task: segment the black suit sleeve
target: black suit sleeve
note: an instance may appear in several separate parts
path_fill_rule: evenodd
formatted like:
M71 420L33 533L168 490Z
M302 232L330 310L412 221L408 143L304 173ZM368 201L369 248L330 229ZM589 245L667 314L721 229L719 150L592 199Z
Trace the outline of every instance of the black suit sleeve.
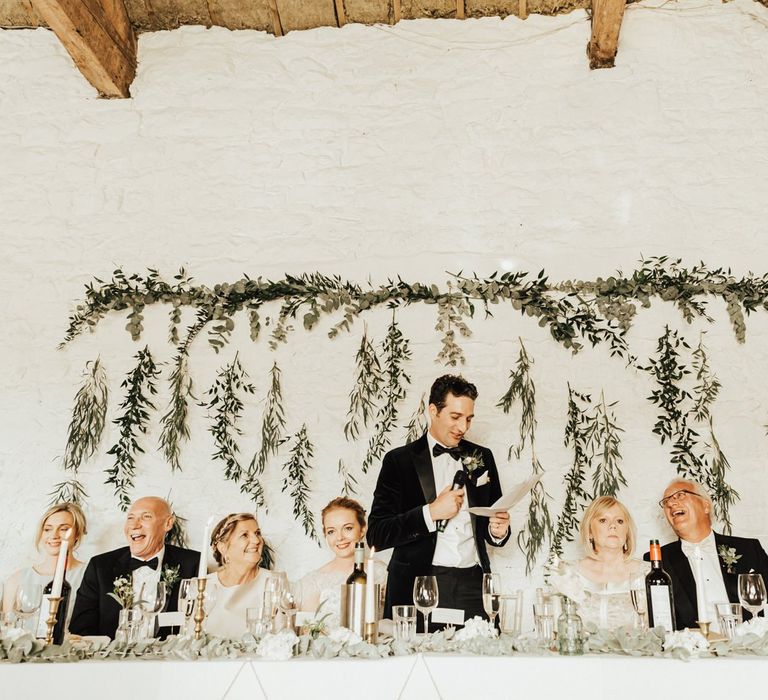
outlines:
M402 481L397 459L391 452L385 455L374 493L369 519L367 534L367 543L378 551L409 543L432 535L423 516L423 503L408 507L403 505L405 498L405 485ZM416 488L420 490L416 483Z
M92 559L86 567L80 586L77 591L72 615L69 625L69 631L74 634L82 635L95 635L99 633L99 596L98 575Z

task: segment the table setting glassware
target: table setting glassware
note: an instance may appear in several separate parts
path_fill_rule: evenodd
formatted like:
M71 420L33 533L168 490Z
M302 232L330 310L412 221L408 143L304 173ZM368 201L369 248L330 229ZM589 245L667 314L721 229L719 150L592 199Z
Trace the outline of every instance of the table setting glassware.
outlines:
M143 596L139 603L139 607L143 614L142 628L140 633L143 638L154 638L157 634L157 616L165 607L167 600L167 591L165 583L161 581L155 584L150 584L142 588L143 592Z
M720 632L729 639L733 639L736 627L741 624L743 617L741 604L728 602L726 603L716 603L715 606Z
M491 573L484 573L482 583L482 600L484 609L490 620L492 625L496 626L496 619L500 610L501 583L499 574Z
M429 616L434 609L438 606L439 598L439 592L437 580L435 576L417 576L414 581L413 594L413 600L414 604L422 614L424 618L424 632L428 633Z
M554 624L555 619L554 614L554 605L552 601L546 599L542 602L537 601L534 605L534 620L537 638L539 641L548 646L553 642L555 633Z
M631 601L635 614L633 625L634 629L639 629L643 630L648 628L647 615L647 599L645 585L645 580L643 576L634 576L629 578L629 593Z
M500 596L500 628L502 633L517 637L521 632L524 595L522 590L518 590L514 593L502 593Z
M761 574L752 572L753 573L739 574L738 579L738 586L739 600L742 606L751 613L754 618L765 606L766 602L766 589L764 581Z
M181 631L181 636L187 636L191 633L190 622L194 609L197 596L197 592L196 579L193 578L189 579L181 579L180 584L178 598L178 610L184 614L184 625Z
M410 642L415 641L416 637L417 607L413 605L395 605L392 609L393 613L394 629L394 636L396 640Z
M14 598L13 605L13 611L16 616L16 623L19 628L26 629L28 620L34 616L40 609L43 597L41 585L29 582L22 582L17 588Z

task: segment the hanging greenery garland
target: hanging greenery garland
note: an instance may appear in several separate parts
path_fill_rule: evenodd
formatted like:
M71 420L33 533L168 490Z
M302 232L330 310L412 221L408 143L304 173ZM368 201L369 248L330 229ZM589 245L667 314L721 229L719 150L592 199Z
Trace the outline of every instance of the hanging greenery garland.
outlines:
M137 438L147 432L151 410L156 408L149 397L157 393L155 382L160 373L148 348L146 347L135 355L136 365L120 386L126 391L124 401L119 405L123 412L113 421L119 428L119 438L117 443L108 450L107 454L115 456L113 466L106 470L107 478L105 483L113 485L120 509L125 512L129 508L131 501L130 493L133 487L135 472L136 452L145 452Z
M375 404L380 393L384 378L382 372L381 365L372 343L367 334L367 327L364 327L363 337L355 359L356 364L355 385L349 396L349 407L347 415L347 420L344 426L344 434L347 440L356 440L360 434L361 427L367 427L374 414L376 408Z
M357 489L358 483L353 474L350 473L346 465L342 459L339 459L338 466L338 472L342 480L342 484L341 495L345 497L350 497L357 494Z
M601 390L600 401L595 405L593 414L587 418L587 431L591 454L590 461L594 463L594 467L592 489L595 497L606 496L617 498L619 489L628 484L621 468L620 437L619 433L623 432L622 428L618 426L613 412L616 402L606 404L604 394Z
M290 495L293 500L293 515L301 524L307 536L319 543L313 516L308 504L309 493L308 474L312 469L310 461L314 455L314 448L307 435L307 427L304 423L301 428L293 438L295 442L290 451L290 458L283 466L286 476L283 491L290 489Z
M421 437L426 431L428 426L427 415L426 394L422 393L417 407L406 424L406 443L412 442Z
M532 471L532 475L543 474L544 470L536 455L535 446L536 419L535 414L535 386L530 374L532 362L525 349L522 339L520 339L520 351L515 369L511 373L510 387L497 404L505 413L509 413L514 402L519 398L521 405L521 417L519 425L519 443L509 448L509 458L513 453L519 458L527 441L530 446ZM552 539L553 526L547 501L548 496L540 479L531 489L528 513L523 528L518 532L517 542L526 559L526 574L531 572L538 554L543 547L547 538Z

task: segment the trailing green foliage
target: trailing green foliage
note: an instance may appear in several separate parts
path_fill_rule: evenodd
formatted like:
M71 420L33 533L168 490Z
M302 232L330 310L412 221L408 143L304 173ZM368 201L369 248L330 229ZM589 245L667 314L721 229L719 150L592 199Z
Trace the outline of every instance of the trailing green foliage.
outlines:
M355 385L349 396L349 407L347 415L347 421L344 427L344 434L347 440L356 440L360 434L361 426L367 426L375 411L375 402L380 393L382 384L384 380L380 363L372 343L367 334L367 328L364 328L363 336L356 357L356 372Z
M509 413L514 403L519 399L521 404L521 417L519 427L519 444L510 448L509 455L510 460L513 453L519 458L527 441L530 446L531 455L532 475L543 474L544 470L535 453L535 432L536 428L535 405L535 386L529 371L533 363L526 351L520 338L520 351L515 369L510 373L511 380L510 387L497 404L505 414ZM526 559L526 573L530 573L547 538L551 539L553 535L553 525L547 501L548 496L540 479L531 489L528 513L522 529L517 533L517 542Z
M465 357L462 348L455 342L456 329L464 339L471 336L471 332L464 319L473 315L473 308L462 293L453 292L453 284L449 281L447 294L437 296L437 314L438 318L435 329L443 334L441 339L442 347L437 357L437 361L449 366L454 366L465 363Z
M129 508L131 501L130 494L134 481L137 453L144 451L138 440L138 435L145 435L148 428L150 412L156 408L150 397L157 394L155 382L160 373L148 348L146 347L135 355L136 364L121 385L125 392L125 397L120 405L121 413L113 422L119 427L119 440L106 453L114 456L114 465L106 470L107 478L105 483L113 485L120 509L125 512Z
M612 409L617 402L606 404L604 394L601 390L600 401L595 405L593 413L588 420L587 429L591 452L590 462L595 462L592 489L595 497L602 496L609 496L616 498L621 487L628 485L620 466L621 456L619 449L621 440L619 433L624 432L622 428L618 426Z
M427 430L428 426L427 415L426 394L422 393L417 407L411 416L406 426L406 442L410 443L421 437Z
M280 376L281 372L275 361L270 372L270 385L266 398L266 403L263 415L261 431L261 444L259 449L254 455L247 470L246 476L241 487L241 491L250 495L257 508L266 507L264 491L261 481L270 455L276 456L280 445L286 440L285 431L286 422L284 414Z
M309 488L307 478L312 466L310 461L314 455L314 448L307 435L307 427L305 423L294 437L294 444L290 451L290 457L283 467L286 477L282 491L284 492L290 488L290 495L293 500L293 516L302 524L305 534L319 543L313 516L308 504L309 494Z
M390 434L397 421L400 403L406 398L407 393L406 384L410 383L410 379L403 369L403 364L411 358L408 339L401 333L394 313L380 352L383 356L383 381L381 403L377 412L376 431L369 441L367 451L361 468L365 474L375 461L381 457L391 441Z
M201 403L212 415L212 422L208 431L213 435L216 448L212 458L223 461L225 465L225 478L238 482L242 476L243 470L236 455L240 452L235 436L242 434L237 424L241 416L244 406L238 393L254 394L255 387L245 380L248 376L240 364L237 353L232 362L224 366L219 372L213 385L206 393L209 401Z
M358 483L353 474L352 475L343 460L339 458L338 467L338 472L342 480L342 487L341 494L346 497L350 497L353 495L357 494L357 489Z
M566 490L562 510L557 520L550 548L550 559L554 555L561 557L564 543L572 541L579 524L579 516L593 496L586 489L587 474L591 466L589 452L589 437L587 409L591 402L591 396L574 391L568 384L568 409L564 440L564 446L573 448L573 461L565 477Z

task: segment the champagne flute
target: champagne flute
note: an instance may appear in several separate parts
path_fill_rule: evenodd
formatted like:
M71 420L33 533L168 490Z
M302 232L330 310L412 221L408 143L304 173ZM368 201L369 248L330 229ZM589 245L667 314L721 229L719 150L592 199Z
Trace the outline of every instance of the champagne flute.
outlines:
M753 573L739 574L738 579L738 586L739 600L742 606L755 617L764 607L766 603L766 589L764 581L761 574L752 572Z
M178 608L184 615L185 620L184 627L184 635L186 636L189 626L189 622L192 616L194 609L197 593L196 579L182 579L180 582L178 602Z
M22 629L26 627L26 621L30 618L40 609L42 602L42 585L28 582L23 582L18 587L15 594L13 608L18 620L22 620L20 626Z
M439 594L437 580L435 576L417 576L414 581L413 594L413 600L414 604L424 617L424 631L428 633L429 616L432 611L437 607L439 599Z
M157 616L165 607L167 596L167 592L165 583L161 581L154 585L150 584L146 594L146 598L141 605L144 621L145 631L145 636L149 638L155 637L157 631L156 628Z
M644 577L640 576L629 577L629 592L631 600L636 616L635 623L635 627L639 629L647 629L647 600Z
M482 596L483 606L487 615L490 618L491 624L495 626L496 616L498 615L500 607L500 589L501 587L499 574L489 573L484 573L482 583Z

